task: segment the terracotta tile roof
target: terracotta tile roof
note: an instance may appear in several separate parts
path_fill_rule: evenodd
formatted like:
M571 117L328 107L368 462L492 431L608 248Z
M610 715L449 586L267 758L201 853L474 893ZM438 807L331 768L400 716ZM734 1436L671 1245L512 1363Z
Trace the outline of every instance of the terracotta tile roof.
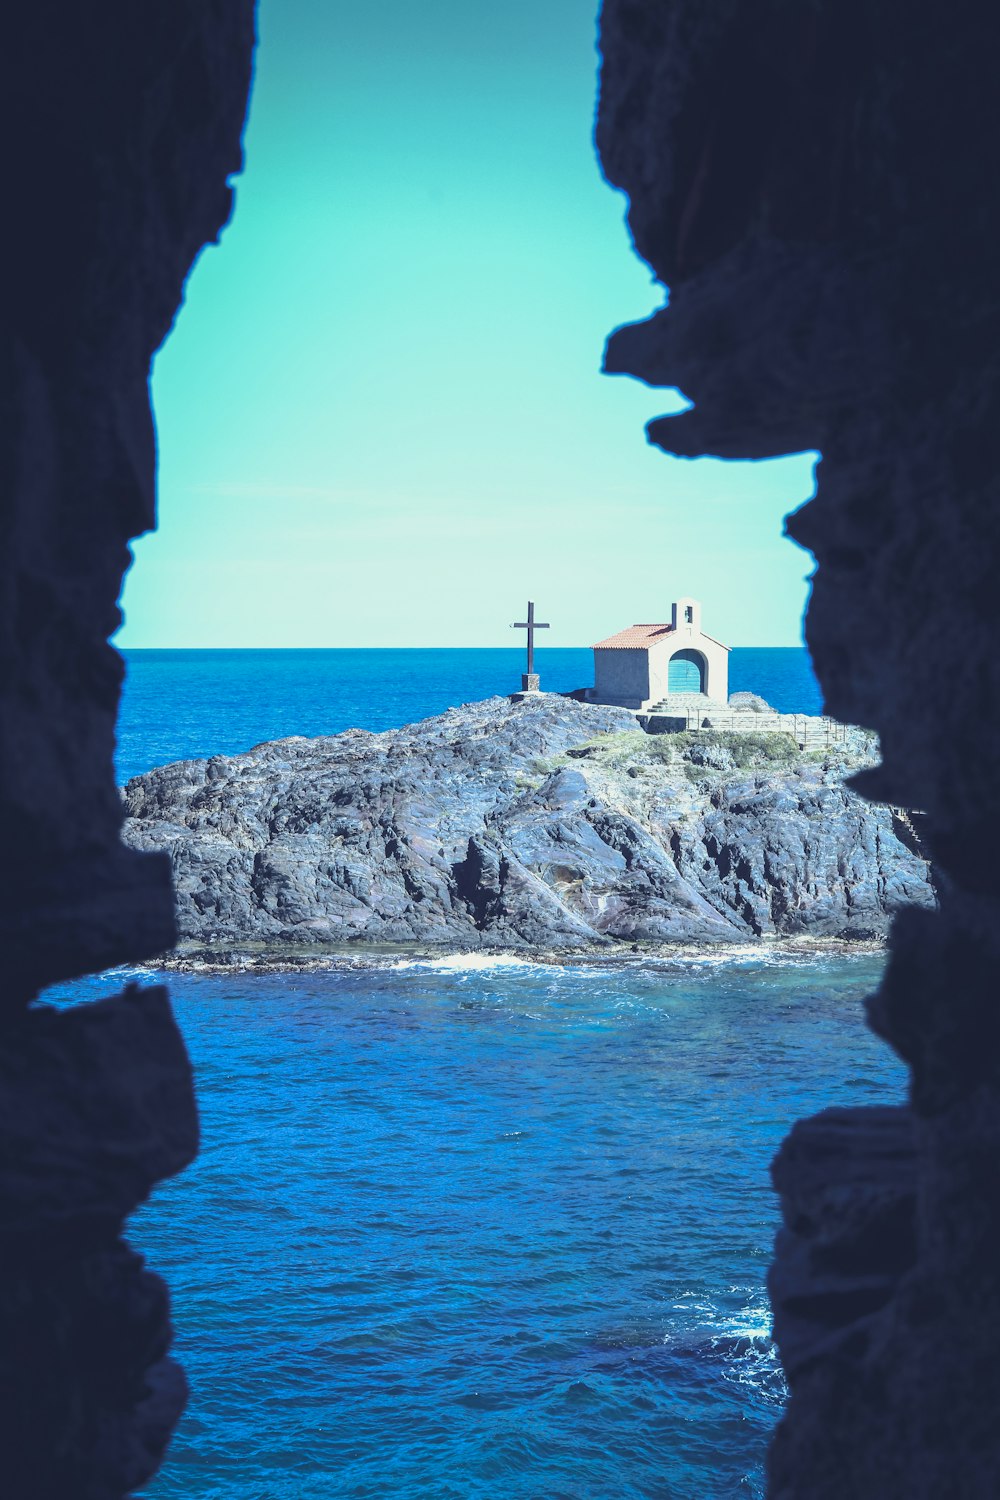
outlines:
M592 649L637 649L648 648L674 632L671 624L657 624L636 624L596 643Z

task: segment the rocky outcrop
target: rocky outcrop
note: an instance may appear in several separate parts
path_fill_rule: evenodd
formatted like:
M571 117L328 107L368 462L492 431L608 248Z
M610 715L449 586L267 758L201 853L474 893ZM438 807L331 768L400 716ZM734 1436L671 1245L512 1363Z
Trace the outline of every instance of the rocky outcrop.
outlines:
M852 749L803 756L786 735L718 734L646 735L628 712L545 695L516 704L496 697L387 734L353 731L330 738L281 740L235 756L177 763L137 777L125 788L125 839L135 850L167 850L172 861L181 943L231 951L313 949L359 942L556 948L634 942L716 943L780 936L878 937L900 906L933 903L926 861L904 841L889 809L869 807L845 786L845 774L873 758L871 737L857 736Z
M818 561L805 627L828 713L878 732L883 760L856 778L866 795L925 813L920 834L934 860L938 907L903 911L893 925L888 972L869 1010L873 1026L911 1066L910 1104L890 1123L870 1116L798 1127L775 1169L785 1222L771 1276L776 1332L792 1395L771 1454L772 1500L992 1500L1000 1491L997 1397L1000 1079L996 992L1000 942L1000 790L994 755L1000 727L1000 659L996 578L1000 553L996 428L1000 394L1000 200L989 184L1000 144L991 13L971 0L948 6L827 0L792 6L783 0L604 0L598 144L607 176L627 193L634 245L669 291L669 306L611 336L607 368L685 392L690 408L649 424L649 438L672 454L751 458L814 450L822 454L816 495L787 525ZM903 1251L892 1206L910 1192L912 1237ZM847 1265L856 1287L867 1281L878 1296L830 1294Z
M175 931L167 859L123 846L113 766L114 730L123 665L107 639L121 622L117 605L130 539L154 526L155 446L148 387L149 359L170 328L192 260L229 217L250 73L254 20L247 0L98 0L93 6L36 0L5 9L0 79L5 157L0 299L0 458L3 547L0 551L0 910L3 962L0 1013L0 1486L8 1500L120 1500L155 1472L185 1398L184 1374L169 1356L171 1330L166 1288L122 1238L123 1222L162 1177L180 1170L196 1152L197 1123L190 1068L163 989L132 990L66 1013L31 1003L43 987L112 965L138 961L170 945Z

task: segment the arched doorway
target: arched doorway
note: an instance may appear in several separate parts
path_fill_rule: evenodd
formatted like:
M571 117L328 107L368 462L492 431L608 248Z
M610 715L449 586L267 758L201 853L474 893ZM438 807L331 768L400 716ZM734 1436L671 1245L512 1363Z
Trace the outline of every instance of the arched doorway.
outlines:
M668 669L668 693L706 693L706 664L704 656L700 653L689 649L683 649L674 654L669 660Z

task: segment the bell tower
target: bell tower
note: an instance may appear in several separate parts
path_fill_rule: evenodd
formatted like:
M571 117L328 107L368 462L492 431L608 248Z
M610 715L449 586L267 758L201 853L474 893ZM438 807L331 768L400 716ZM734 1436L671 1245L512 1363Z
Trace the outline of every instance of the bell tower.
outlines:
M688 597L680 599L672 604L671 626L673 630L681 636L688 636L693 637L701 635L701 605L699 601Z

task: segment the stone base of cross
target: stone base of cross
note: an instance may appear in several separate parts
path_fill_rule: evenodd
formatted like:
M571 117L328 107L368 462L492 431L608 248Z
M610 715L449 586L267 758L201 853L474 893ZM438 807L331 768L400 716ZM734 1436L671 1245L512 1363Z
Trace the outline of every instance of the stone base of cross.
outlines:
M534 671L534 631L550 628L548 624L536 621L534 615L535 604L529 600L527 621L514 623L511 628L525 629L527 633L527 670L521 677L521 693L513 696L517 699L526 694L539 693L540 676Z
M541 696L539 684L539 674L521 674L521 689L510 694L509 698L512 703L520 703Z

